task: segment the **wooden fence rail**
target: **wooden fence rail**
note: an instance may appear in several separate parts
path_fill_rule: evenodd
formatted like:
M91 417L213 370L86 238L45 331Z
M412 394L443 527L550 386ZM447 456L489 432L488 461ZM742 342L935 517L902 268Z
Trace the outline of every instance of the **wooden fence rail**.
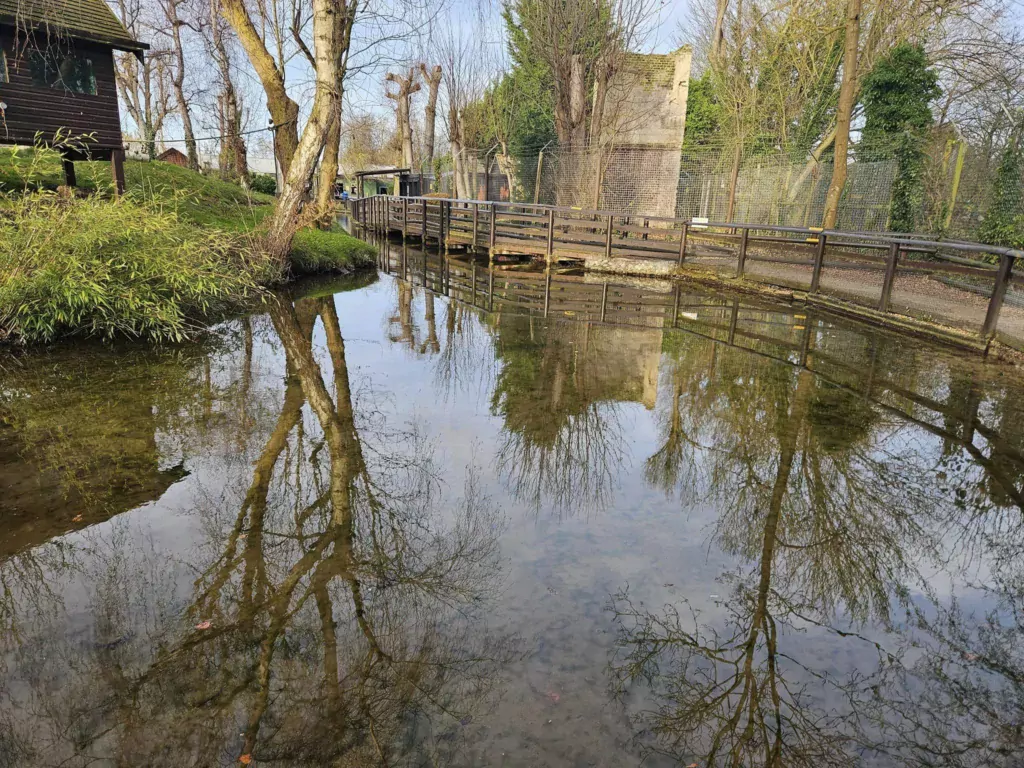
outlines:
M899 233L869 233L730 222L717 222L542 205L379 195L351 201L352 216L357 225L380 234L397 233L435 242L447 252L451 247L486 251L492 255L510 254L543 257L549 264L558 259L637 259L669 262L681 269L688 261L717 270L729 269L737 276L796 273L810 294L823 292L822 274L880 272L882 279L877 298L864 296L862 291L852 299L883 313L891 311L893 290L900 276L940 274L969 281L969 289L989 297L979 332L984 339L994 335L1008 288L1014 280L1013 268L1022 251L962 241L936 241ZM997 265L968 256L985 255L999 259Z

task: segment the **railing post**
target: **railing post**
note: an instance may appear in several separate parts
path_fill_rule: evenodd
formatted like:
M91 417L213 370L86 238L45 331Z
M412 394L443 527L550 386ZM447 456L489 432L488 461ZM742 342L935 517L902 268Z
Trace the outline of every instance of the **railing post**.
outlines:
M1008 285L1010 281L1015 257L1005 253L1000 255L1000 263L981 333L982 337L987 337L995 332Z
M642 236L642 240L648 240L648 233L646 230L649 229L649 219L644 217L643 222L643 226L645 231Z
M680 286L678 281L675 286L674 296L673 313L670 327L676 327L678 318L680 299Z
M741 234L738 257L736 277L744 277L746 256L749 234L749 227L743 227Z
M449 246L448 237L450 233L450 224L451 202L442 202L441 209L441 227L440 234L442 241L445 254L449 254Z
M488 299L489 311L493 311L493 285L494 275L493 264L489 264L488 269Z
M688 233L688 222L683 222L680 235L680 240L678 260L678 266L682 266L684 262Z
M889 256L884 276L881 294L878 308L880 312L887 312L889 305L895 277L900 250L901 250L899 242L893 242L890 247Z
M612 254L612 242L613 220L613 215L609 214L606 218L606 228L605 251L605 257L610 259Z
M737 299L733 299L727 342L731 347L735 342L735 337L738 320L738 315L739 303Z
M472 282L471 301L471 306L475 306L477 289L477 267L475 261L471 267L471 278Z
M407 237L408 223L408 197L403 197L402 220L402 231L403 243Z
M550 296L551 278L551 271L549 267L545 272L546 275L545 284L544 306L543 315L547 319L549 311Z
M495 248L496 240L496 206L492 203L490 207L490 218L489 241L489 250L492 255Z
M428 214L427 210L428 202L428 198L421 198L422 202L422 224L421 243L425 249L427 242Z
M601 310L600 321L605 323L607 305L608 287L607 280L603 284L601 306Z
M478 210L479 206L477 202L473 202L473 222L472 245L472 249L475 250L477 246L478 230L478 222L479 212Z
M552 261L553 254L554 232L554 208L548 208L547 227L546 256L548 262Z
M822 232L818 232L818 243L816 249L810 286L810 290L813 294L819 291L821 273L825 254L827 236Z

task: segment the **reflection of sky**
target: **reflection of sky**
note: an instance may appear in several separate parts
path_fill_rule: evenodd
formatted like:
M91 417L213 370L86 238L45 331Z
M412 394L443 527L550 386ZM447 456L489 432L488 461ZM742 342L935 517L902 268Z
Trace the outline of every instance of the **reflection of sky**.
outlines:
M441 355L425 355L388 340L388 319L398 314L395 280L386 276L371 287L335 296L360 425L378 409L391 429L414 425L435 449L443 502L452 508L462 494L469 468L474 468L486 495L500 506L509 523L500 540L504 560L501 597L484 619L493 630L523 634L531 652L509 672L508 690L479 735L480 762L493 752L516 751L505 765L535 765L543 754L553 764L636 763L636 752L622 708L608 699L606 669L614 635L607 609L610 596L628 586L632 599L654 608L688 602L708 624L722 625L734 595L725 574L757 567L721 551L710 536L721 511L712 504L681 502L652 487L644 478L644 463L663 439L657 415L666 407L669 388L660 386L654 411L634 402L614 404L626 438L608 503L597 509L581 498L577 515L515 499L494 463L504 424L491 411L491 394L500 366L493 347L494 330L473 313L463 320L469 332L456 338L464 375L450 388L439 373ZM68 613L56 622L57 631L92 642L110 642L96 626L94 595L106 577L130 585L133 604L142 615L158 609L171 616L188 606L193 582L215 555L251 479L251 464L263 443L253 438L243 451L215 426L195 440L171 433L158 436L168 464L183 456L190 476L172 486L158 501L62 540L76 549L81 568L73 578L54 578L53 585ZM787 653L818 673L841 674L873 660L872 650L809 625L799 632L783 628L780 643ZM257 322L251 406L265 433L273 423L283 394L283 351L265 323ZM912 553L912 563L920 568L930 589L943 599L956 590L968 610L984 604L961 587L967 562L955 551L946 567L935 567L924 553ZM890 456L934 456L938 441L910 428L889 430L885 446ZM241 359L237 349L212 362L214 388L237 386ZM423 291L416 288L412 316L418 340L426 338ZM320 324L313 340L330 390L330 365ZM448 299L435 298L437 332L444 349ZM314 439L319 427L307 408L303 424L308 439ZM984 566L975 564L968 580L986 578ZM914 587L911 599L925 607L922 590ZM881 640L881 631L868 627L862 633Z

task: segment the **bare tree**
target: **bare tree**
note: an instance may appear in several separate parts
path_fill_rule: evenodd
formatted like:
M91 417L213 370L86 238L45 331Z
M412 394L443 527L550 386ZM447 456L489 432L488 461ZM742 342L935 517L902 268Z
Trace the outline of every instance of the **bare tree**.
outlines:
M421 76L428 88L428 96L424 111L424 167L428 172L432 169L435 147L436 114L438 95L442 77L442 69L440 65L435 65L429 69L425 63L420 63L420 70Z
M226 23L220 12L220 0L211 0L207 42L212 57L216 63L219 77L220 92L217 96L218 123L222 137L219 167L223 177L245 181L248 177L247 147L241 134L243 122L239 99L234 82L233 69L229 46L232 41L227 34Z
M115 57L115 72L117 87L130 117L138 129L147 156L151 159L156 158L156 140L171 109L168 85L169 75L165 61L167 51L156 49L141 59L130 53L118 53ZM117 12L120 19L133 37L139 38L147 35L148 26L145 22L141 0L118 0Z
M277 127L276 151L284 179L264 240L265 251L282 265L286 263L294 233L299 225L298 214L304 202L332 124L339 117L343 72L341 68L347 59L347 52L340 49L351 44L351 31L358 9L358 0L314 0L312 4L312 49L305 45L298 31L301 19L295 16L295 42L314 65L315 91L309 117L299 139L297 129L298 105L285 86L281 47L277 60L270 52L243 0L223 0L222 12L235 31L263 85L269 109Z
M835 226L839 202L847 177L847 160L849 137L852 114L856 98L858 73L857 69L860 28L861 0L848 0L844 39L844 51L842 79L836 119L835 158L832 177L827 193L822 225L825 229Z
M395 102L396 108L396 117L398 132L401 138L402 154L402 163L404 167L410 168L414 167L413 146L411 120L411 95L421 90L421 85L416 79L416 70L409 66L407 75L388 72L385 78L386 83L394 83L399 87L396 92L386 91L387 98Z
M186 57L182 31L186 27L192 26L184 16L181 10L189 11L187 5L191 0L157 0L164 26L161 31L170 37L172 57L174 61L172 83L179 118L182 124L189 168L199 171L199 161L191 110L190 102L185 92L186 64Z

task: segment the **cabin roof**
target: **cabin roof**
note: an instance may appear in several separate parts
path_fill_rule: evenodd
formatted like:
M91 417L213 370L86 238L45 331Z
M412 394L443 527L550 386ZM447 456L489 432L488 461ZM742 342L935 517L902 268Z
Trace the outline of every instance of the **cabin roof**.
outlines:
M146 44L135 40L104 0L0 0L0 23L24 29L46 29L75 38L108 45L116 49L140 53L150 47Z

